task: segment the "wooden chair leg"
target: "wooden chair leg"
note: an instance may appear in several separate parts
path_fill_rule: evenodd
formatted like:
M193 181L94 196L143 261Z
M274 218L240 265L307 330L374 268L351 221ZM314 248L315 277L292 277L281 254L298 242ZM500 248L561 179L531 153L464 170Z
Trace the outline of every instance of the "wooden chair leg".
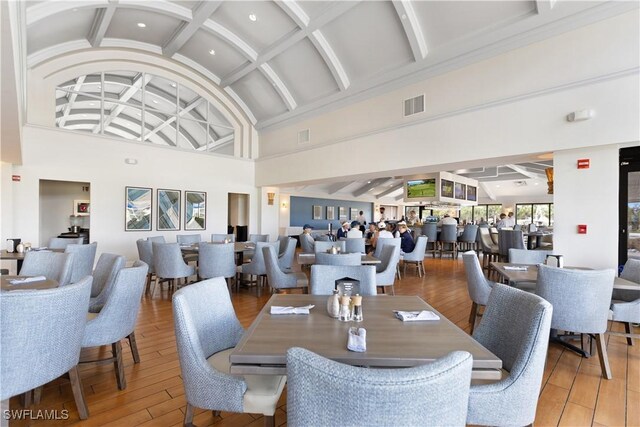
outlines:
M184 420L183 423L184 426L187 427L193 426L193 422L194 408L191 404L187 403L186 407Z
M68 372L69 376L71 385L74 398L79 415L80 419L85 420L89 418L89 412L86 403L79 374L76 365Z
M633 334L632 333L632 327L630 322L626 322L624 323L625 329L625 333L629 335ZM627 336L626 339L627 339L627 343L629 346L633 346L634 344L633 339L631 336Z
M471 327L472 329L471 334L473 331L473 326L475 322L475 319L477 315L478 306L477 303L473 302L472 301L472 305L470 313L469 322L472 326Z
M275 416L264 416L264 426L267 427L274 427L275 425Z
M126 380L124 372L124 367L122 359L122 350L120 341L112 344L112 351L114 359L114 366L116 373L117 385L120 390L124 390L126 387Z
M611 379L612 377L610 368L608 358L606 347L606 343L604 338L604 334L596 334L596 344L598 352L599 358L600 363L602 371L602 376L606 379Z
M21 396L22 403L24 408L27 408L31 406L33 402L32 399L32 390L31 390L24 392Z
M134 362L135 364L140 363L140 358L135 337L135 332L132 332L128 337L129 342Z
M40 404L42 394L43 386L39 386L33 390L33 399L35 405Z

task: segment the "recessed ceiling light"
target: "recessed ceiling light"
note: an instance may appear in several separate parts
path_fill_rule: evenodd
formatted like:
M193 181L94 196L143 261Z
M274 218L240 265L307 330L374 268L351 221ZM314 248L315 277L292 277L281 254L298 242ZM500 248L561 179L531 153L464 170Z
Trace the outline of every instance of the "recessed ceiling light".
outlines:
M251 12L248 16L250 21L255 22L257 21L257 17L256 14L252 13Z
M137 26L140 28L145 28L146 26L146 24L142 22L138 22L140 23L137 23Z
M87 117L87 114L82 114L82 117Z
M536 186L540 184L538 182L534 182L534 186L535 184Z
M501 187L499 186L501 185L496 185L497 188Z
M212 50L209 50L209 54L211 55L215 55L216 53L214 49L210 49Z
M372 183L370 182L372 181L367 181L368 184Z
M151 101L155 104L158 104L158 101L154 99Z
M171 86L171 87L176 88L177 87L176 83L172 83Z
M90 106L94 106L96 104L92 102L89 103Z

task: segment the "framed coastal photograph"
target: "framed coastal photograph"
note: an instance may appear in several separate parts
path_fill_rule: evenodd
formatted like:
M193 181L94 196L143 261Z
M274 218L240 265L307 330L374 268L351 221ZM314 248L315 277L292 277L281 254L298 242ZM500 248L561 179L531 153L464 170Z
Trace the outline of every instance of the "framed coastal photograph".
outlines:
M158 231L173 230L180 230L180 218L181 196L181 191L177 190L157 189L157 219L156 228Z
M456 199L465 200L466 198L466 185L461 183L456 182L455 185L454 189L455 193L455 197Z
M346 208L344 207L339 207L339 218L337 218L341 221L343 221L347 219Z
M151 231L152 223L152 189L140 187L125 187L125 193L126 203L125 210L125 231Z
M190 191L185 191L185 230L206 230L206 192Z
M454 197L454 182L449 180L441 179L441 197L445 197L452 198Z
M315 220L319 220L322 219L322 206L318 205L314 205L313 208L313 217L311 217Z
M326 211L326 219L329 220L335 220L335 207L333 206L327 206Z
M350 215L349 219L352 221L356 220L358 216L358 209L356 208L350 208Z

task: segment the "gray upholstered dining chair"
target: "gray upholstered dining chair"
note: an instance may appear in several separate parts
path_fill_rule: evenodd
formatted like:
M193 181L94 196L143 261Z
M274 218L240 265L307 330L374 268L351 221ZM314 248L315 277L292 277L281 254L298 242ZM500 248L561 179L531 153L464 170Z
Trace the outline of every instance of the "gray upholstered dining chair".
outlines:
M222 278L214 278L197 283L177 291L172 300L174 316L175 332L180 366L187 404L183 425L192 425L194 408L199 408L217 411L225 411L263 414L265 418L265 425L273 425L275 410L286 381L285 376L273 375L249 375L245 377L237 375L230 375L229 355L240 340L244 331L234 311L226 284Z
M60 286L65 286L70 283L72 266L74 259L74 254L70 253L65 253L42 251L30 251L25 256L22 267L19 273L22 276L45 276L47 279L56 280Z
M633 338L639 339L639 335L633 333L633 323L640 323L640 290L631 290L613 289L609 318L614 322L619 322L624 323L625 332L614 332L610 330L606 333L614 335L620 335L626 337L628 345L633 345ZM626 262L620 276L620 278L636 283L640 283L640 260L629 258Z
M523 236L523 232L519 230L500 229L498 232L498 250L501 260L506 262L510 260L509 259L510 249L525 249L524 241Z
M112 357L95 361L81 361L81 363L89 363L98 362L103 363L107 361L114 363L118 388L122 390L126 388L126 381L122 356L121 340L125 338L129 340L135 364L140 362L134 332L135 325L141 302L141 298L145 288L146 278L148 267L144 262L137 260L132 267L121 269L117 274L115 281L104 305L98 313L90 313L82 341L82 348L102 346L111 344L112 350Z
M312 265L310 271L310 293L314 295L331 295L335 287L335 281L341 279L346 278L357 279L360 283L360 294L364 296L377 295L375 267L369 265L361 266Z
M486 306L491 290L495 285L495 283L486 279L483 273L477 256L475 252L472 250L467 252L463 253L463 260L467 282L467 288L472 304L469 320L470 326L470 333L473 334L477 318L480 314L479 309Z
M97 242L86 245L82 244L69 244L65 249L65 253L74 253L71 271L70 283L74 283L86 276L92 274L97 247ZM98 292L94 293L96 288L92 285L92 297L96 296Z
M386 293L385 289L388 285L391 289L392 295L395 295L394 284L400 256L400 247L393 245L384 245L381 256L381 263L376 266L376 286L381 287L382 289L382 293Z
M233 243L235 242L235 235L233 234L212 234L211 237L211 242L214 243L221 243L227 241Z
M315 241L314 248L315 253L321 252L325 252L329 251L333 247L339 248L340 252L346 252L346 241L342 240L338 241Z
M92 274L93 278L92 291L97 290L98 294L90 299L89 312L97 313L101 310L111 292L113 285L120 270L125 267L125 260L124 256L113 254L103 253L99 258L95 268Z
M401 254L401 258L403 265L404 274L406 275L406 268L407 264L415 264L417 268L417 273L420 278L424 275L424 261L425 255L428 239L426 236L418 236L415 245L413 252L405 253Z
M360 253L365 254L365 238L347 238L345 241L345 251L348 253Z
M276 238L279 243L278 250L278 255L279 257L283 255L287 248L288 243L290 238L288 236L280 235Z
M424 223L421 230L422 234L427 237L427 248L426 253L431 253L434 259L438 250L438 246L437 223L430 222L432 223Z
M493 243L490 233L490 229L487 227L479 227L478 230L480 241L480 245L483 255L483 268L489 272L490 272L490 262L498 260L499 254L498 248L497 244Z
M249 274L251 279L256 275L256 287L257 295L261 296L261 289L263 285L263 280L266 276L267 272L264 260L264 254L262 249L267 246L272 246L276 251L279 243L277 241L273 242L260 242L256 243L255 252L250 262L236 267L236 271L237 275L244 274ZM235 279L239 281L239 278Z
M313 238L310 234L303 233L299 235L299 239L302 252L305 253L314 253L315 240Z
M77 245L83 244L84 240L82 237L76 238L65 238L53 237L49 239L48 249L65 249L67 245L72 244L79 244Z
M438 241L440 246L440 250L439 254L441 259L443 253L450 253L453 258L457 258L458 252L457 225L455 224L442 224L440 234Z
M554 251L546 250L533 250L510 248L508 252L509 258L510 263L535 265L544 263L547 255L551 255Z
M473 338L501 359L503 364L503 377L499 382L481 383L472 383L469 398L467 424L502 426L511 425L532 425L535 417L547 353L553 308L550 303L535 295L497 283L491 291L484 316L473 334Z
M153 240L150 238L146 239L138 239L136 242L138 251L139 259L146 263L148 265L148 269L145 293L149 294L151 287L151 283L154 278L155 274L155 267L153 257ZM155 243L164 243L164 237L160 236L158 237L162 237L162 241L159 241Z
M465 224L462 234L458 238L458 242L460 249L466 251L471 250L475 250L477 242L478 225L472 224Z
M315 254L315 264L320 265L345 265L356 266L361 265L362 254L358 253L348 253L332 254L324 252L319 252Z
M294 427L301 426L325 426L334 425L357 426L426 426L431 425L454 426L465 426L472 365L472 356L467 352L459 351L451 353L427 364L410 368L394 369L376 369L351 366L333 361L305 349L293 347L287 351L287 425Z
M162 236L152 236L147 238L147 240L153 243L166 243L165 237L161 235Z
M269 242L269 235L267 234L250 234L249 237L249 241L254 243L263 242Z
M380 259L382 256L382 251L384 246L387 245L397 246L399 249L401 245L401 239L399 238L380 238L382 239L378 239L376 247L373 254L374 257Z
M185 284L188 277L196 274L196 270L194 266L188 265L184 260L178 243L158 243L152 242L153 259L156 275L156 283L161 283L169 280L171 289L176 287L176 279L184 278ZM155 285L151 292L152 297L155 290Z
M552 267L539 264L536 288L536 293L553 305L553 317L550 328L581 334L587 334L591 337L595 336L603 378L612 379L608 359L604 335L606 331L614 279L614 270L580 270Z
M201 242L201 235L199 234L186 234L184 235L177 235L176 237L177 243L181 245L192 244Z
M268 282L273 292L279 293L283 289L302 289L303 293L308 293L309 281L305 273L301 272L295 272L285 273L278 264L278 260L275 249L272 245L267 245L262 248Z
M236 271L234 245L233 243L207 243L203 242L199 244L198 277L202 279L207 279L217 277L224 277L227 281L230 286L230 279L235 277Z
M2 360L0 364L0 402L39 387L68 372L73 394L80 418L87 419L89 414L84 397L80 376L77 369L86 322L92 279L88 276L74 284L58 288L39 290L25 290L3 293L0 299L0 333L2 345Z
M295 251L297 242L294 238L287 237L286 246L283 253L279 254L278 259L278 263L279 267L283 270L289 270L292 268L295 255Z

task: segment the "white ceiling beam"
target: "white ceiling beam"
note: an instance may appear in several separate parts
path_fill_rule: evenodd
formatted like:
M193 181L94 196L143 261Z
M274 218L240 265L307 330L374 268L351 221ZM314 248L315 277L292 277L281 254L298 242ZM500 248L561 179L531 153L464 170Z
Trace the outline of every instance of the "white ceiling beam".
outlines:
M276 1L275 3L295 22L298 27L303 28L307 27L310 21L309 17L295 0L284 0L282 1Z
M202 25L202 28L222 38L240 51L245 57L251 61L255 61L258 56L257 52L238 36L218 23L208 18Z
M330 44L326 39L320 30L316 30L311 33L310 39L316 49L320 54L331 72L341 91L346 90L350 85L350 81L346 72L339 59L333 50Z
M75 84L73 88L73 93L70 94L69 100L65 106L63 112L63 114L59 121L58 126L63 128L71 110L71 108L77 97L81 87L85 80L87 76L83 75L77 79Z
M366 193L372 189L376 187L384 184L393 178L387 177L372 179L368 183L353 191L352 193L354 197L358 197Z
M402 182L398 184L390 187L384 191L376 195L376 199L379 199L388 195L403 188L404 182ZM404 195L404 194L400 195L403 199Z
M100 47L106 33L114 15L117 7L118 0L110 0L108 6L105 8L96 9L94 20L91 29L87 38L93 48Z
M401 194L395 197L396 202L397 201L403 200L404 198L404 194Z
M145 134L143 141L148 139L150 137L163 129L172 123L176 120L177 116L172 116L156 127L151 131ZM198 98L193 101L178 113L178 116L183 116L195 108L204 101L204 98Z
M405 33L410 45L415 61L417 62L425 59L428 53L426 42L422 30L411 1L405 0L393 0L393 4L403 26Z
M295 100L289 90L284 83L279 77L275 71L271 67L271 66L265 63L260 66L260 70L271 83L279 94L287 107L291 111L297 108L297 104Z
M118 99L118 102L126 103L139 89L151 79L152 75L150 74L144 74L145 78L142 78L142 74L139 74L133 81L131 86L125 90L122 94ZM117 105L110 114L104 121L103 127L106 128L126 107L126 105ZM99 124L93 130L94 135L100 132L100 128Z
M523 175L531 179L542 179L547 177L535 172L532 172L523 167L516 165L512 164L508 164L504 166L511 168L514 171Z
M167 43L163 47L163 55L170 57L180 50L185 43L197 32L200 27L215 11L223 2L220 0L215 1L203 1L193 12L193 19L189 22L184 22L179 26L177 30Z
M353 181L344 181L346 182L341 182L335 183L331 185L330 186L327 191L328 194L333 194L347 187L353 183Z
M214 145L206 145L206 144L202 146L197 148L196 151L214 151L219 149L234 142L234 134L231 134L217 140Z
M537 0L535 1L536 7L536 11L539 15L547 13L551 11L555 5L555 0Z
M490 200L495 201L497 200L496 196L491 189L490 189L488 184L484 182L479 182L479 185L487 195L490 199Z

